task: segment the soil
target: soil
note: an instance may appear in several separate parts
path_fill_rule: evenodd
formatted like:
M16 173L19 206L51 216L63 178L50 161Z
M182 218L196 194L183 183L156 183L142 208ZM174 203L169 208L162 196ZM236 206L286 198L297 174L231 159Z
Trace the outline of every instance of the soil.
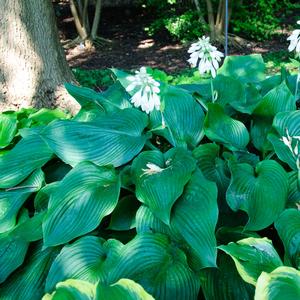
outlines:
M148 66L161 69L168 73L173 74L189 67L187 50L189 46L173 40L165 30L150 38L144 28L148 26L153 19L152 15L141 10L137 10L126 8L121 9L105 9L102 14L102 20L100 25L99 36L110 41L103 43L95 49L88 50L81 45L66 50L66 56L70 66L85 69L91 69L116 68L128 70L132 69L136 69L142 66ZM258 42L248 41L243 49L229 49L229 54L233 54L237 55L255 53L266 53L270 51L275 51L286 50L287 46L286 37L288 33L282 32L279 38L265 42ZM66 40L75 38L76 34L73 21L68 11L65 11L65 15L60 18L58 23L61 37L63 44Z

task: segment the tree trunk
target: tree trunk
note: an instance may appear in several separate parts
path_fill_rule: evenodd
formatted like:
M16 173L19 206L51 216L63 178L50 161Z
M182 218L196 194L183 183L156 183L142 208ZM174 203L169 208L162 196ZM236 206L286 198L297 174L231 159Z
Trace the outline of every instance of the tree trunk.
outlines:
M75 102L66 94L62 84L73 81L73 76L71 71L67 64L64 53L58 39L58 34L51 0L0 0L1 7L0 16L0 110L15 109L32 106L37 107L59 107L71 110L77 109Z

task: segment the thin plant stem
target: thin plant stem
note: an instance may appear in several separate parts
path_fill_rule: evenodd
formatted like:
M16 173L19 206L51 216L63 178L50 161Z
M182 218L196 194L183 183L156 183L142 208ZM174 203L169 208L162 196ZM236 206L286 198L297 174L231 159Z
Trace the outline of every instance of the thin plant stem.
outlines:
M214 93L213 80L211 76L210 83L211 89L211 93L212 103L216 102L215 101Z
M297 77L296 81L295 94L295 103L297 101L298 87L300 80L300 68L299 68Z

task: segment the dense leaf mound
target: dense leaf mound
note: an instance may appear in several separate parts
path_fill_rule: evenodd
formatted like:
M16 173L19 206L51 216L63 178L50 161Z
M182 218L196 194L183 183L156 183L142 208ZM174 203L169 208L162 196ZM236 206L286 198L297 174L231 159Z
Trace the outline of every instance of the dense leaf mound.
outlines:
M81 87L66 85L69 92L81 105L80 113L71 118L57 110L25 110L2 113L0 117L0 300L99 299L103 300L144 299L179 300L205 299L209 300L250 299L291 300L300 299L300 189L299 164L300 116L296 101L300 95L293 95L297 78L283 71L281 75L265 78L264 63L259 55L241 57L228 57L213 82L215 102L212 100L210 81L205 79L191 84L172 86L161 82L161 98L163 111L153 111L148 115L132 106L127 91L126 73L113 70L118 79L107 91L100 93Z

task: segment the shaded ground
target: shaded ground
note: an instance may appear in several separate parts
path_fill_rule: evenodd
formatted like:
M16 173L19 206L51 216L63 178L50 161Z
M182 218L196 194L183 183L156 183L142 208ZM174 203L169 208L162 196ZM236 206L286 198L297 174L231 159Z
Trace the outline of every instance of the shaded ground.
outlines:
M99 35L113 42L104 44L95 50L88 51L80 46L66 50L67 59L71 67L79 67L85 69L99 69L116 67L122 69L135 69L141 66L148 66L158 68L166 71L169 73L176 73L189 67L187 61L188 57L187 52L188 45L183 45L177 42L174 42L166 32L162 32L150 38L144 30L151 22L151 17L147 16L141 11L135 11L127 9L121 11L108 9L103 12ZM251 42L247 43L246 47L240 50L230 49L229 54L236 54L265 53L271 51L279 51L287 49L286 33L282 32L281 37L271 41L260 43ZM64 18L59 25L63 39L75 37L74 26L72 18Z

